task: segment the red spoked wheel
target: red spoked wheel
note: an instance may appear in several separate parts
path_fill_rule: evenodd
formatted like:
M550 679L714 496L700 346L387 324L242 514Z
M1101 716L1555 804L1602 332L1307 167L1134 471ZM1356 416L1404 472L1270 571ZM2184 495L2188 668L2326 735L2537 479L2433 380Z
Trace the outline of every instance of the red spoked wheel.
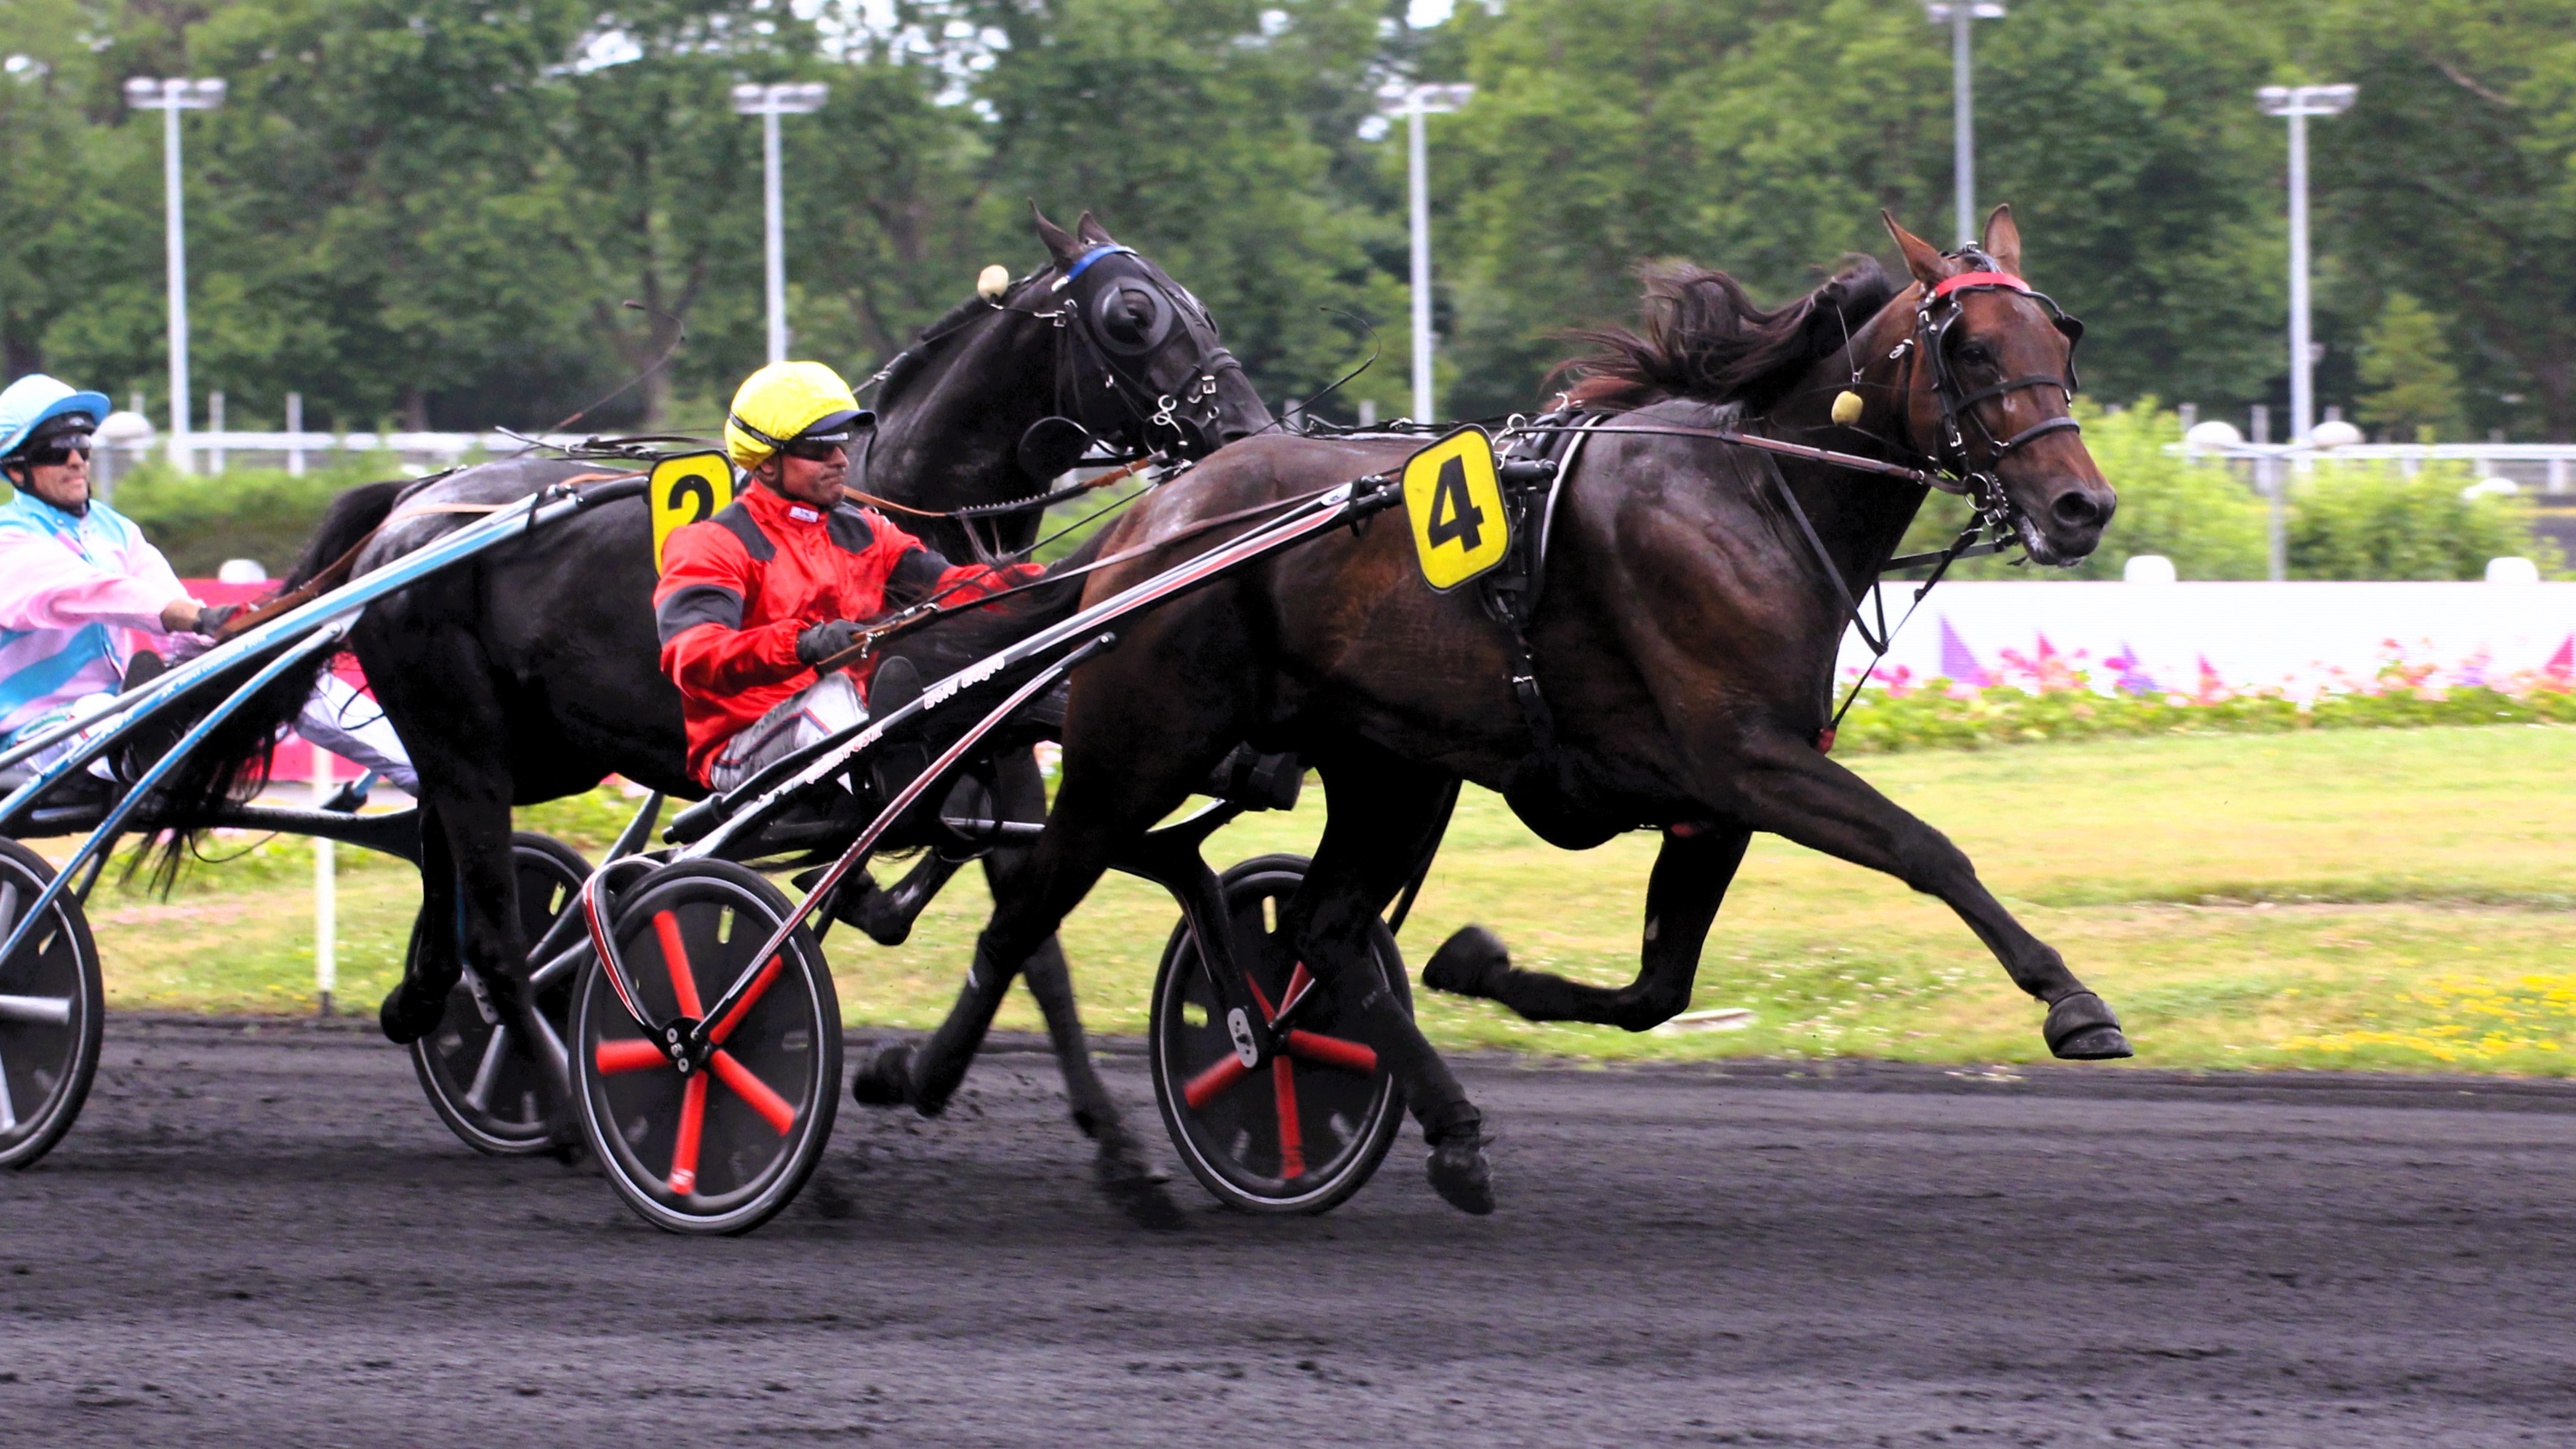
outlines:
M97 1069L102 1033L103 993L99 957L80 905L69 892L57 899L19 950L0 962L0 1168L24 1168L41 1158L66 1132L81 1110ZM53 879L56 871L41 856L14 840L0 838L0 942L15 931L26 909Z
M784 1208L803 1187L831 1133L841 1080L841 1025L836 993L819 944L801 925L756 976L751 991L710 1033L714 1049L703 1068L683 1074L627 1009L596 961L585 972L574 1001L575 1080L584 1133L620 1195L646 1220L673 1232L723 1234L750 1231ZM710 859L658 869L625 893L617 906L612 932L653 1022L698 1018L724 994L793 909L774 885L746 867Z
M1338 1205L1362 1187L1387 1155L1401 1123L1405 1103L1392 1076L1356 1034L1355 1013L1317 1009L1327 998L1306 998L1313 981L1278 930L1280 907L1301 885L1309 863L1304 857L1273 854L1239 863L1220 877L1234 928L1234 953L1268 1022L1284 1009L1293 1014L1283 1049L1248 1067L1239 1054L1195 936L1186 922L1176 929L1163 955L1154 988L1148 1041L1157 1100L1175 1148L1193 1175L1222 1202L1252 1212L1316 1214ZM1391 933L1374 924L1370 941L1378 968L1397 1000L1411 1006L1403 963Z
M532 993L538 1021L504 1021L470 965L450 994L440 1026L410 1048L416 1072L434 1109L459 1138L480 1152L504 1157L544 1152L554 1145L556 1114L553 1058L565 1052L564 1039L577 963L565 963L548 972L545 962L531 962L526 989ZM573 847L540 833L516 832L511 839L521 936L533 950L575 897L591 868ZM426 923L414 924L413 950ZM551 1040L531 1040L536 1031L549 1032ZM575 935L561 945L579 945L585 938Z

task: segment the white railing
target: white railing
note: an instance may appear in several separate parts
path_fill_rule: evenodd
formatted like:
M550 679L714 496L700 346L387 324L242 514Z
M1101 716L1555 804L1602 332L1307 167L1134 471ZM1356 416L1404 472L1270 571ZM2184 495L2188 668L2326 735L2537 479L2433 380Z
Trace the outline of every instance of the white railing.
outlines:
M2319 462L2392 462L2410 476L2429 462L2467 462L2478 480L2505 478L2520 487L2558 496L2576 490L2576 444L2522 443L2386 444L2361 443L2330 447L2284 443L2238 443L2219 445L2180 443L2169 445L2166 451L2173 456L2249 463L2258 467L2266 462L2290 464L2294 468Z
M529 446L526 439L497 432L362 432L342 433L267 431L210 431L188 433L182 446L197 471L219 472L232 465L283 467L290 474L302 476L313 454L386 452L423 471L446 467L477 453L498 456L517 452ZM114 460L113 473L124 474L153 456L166 456L174 451L167 435L146 435L112 442L106 450ZM543 440L551 445L581 442L584 434L547 434Z

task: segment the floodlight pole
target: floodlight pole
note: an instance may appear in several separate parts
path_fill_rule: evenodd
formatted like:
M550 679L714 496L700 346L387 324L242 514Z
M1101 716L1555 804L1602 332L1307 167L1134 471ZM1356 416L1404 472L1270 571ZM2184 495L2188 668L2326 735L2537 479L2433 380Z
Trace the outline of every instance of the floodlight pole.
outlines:
M821 83L741 84L731 92L736 113L760 115L763 126L767 340L767 360L773 364L786 360L788 348L783 233L783 198L779 117L784 114L805 114L821 108L829 89Z
M1956 226L1960 246L1972 246L1980 240L1975 201L1974 111L1972 77L1972 24L1975 19L2002 19L2006 8L1996 0L1927 0L1926 10L1931 21L1951 27L1954 92L1954 179Z
M1458 111L1474 93L1471 84L1396 84L1380 91L1384 113L1405 117L1408 127L1411 279L1413 419L1428 423L1434 416L1430 230L1427 166L1426 115Z
M171 387L171 429L168 445L171 461L183 473L193 472L190 427L189 331L186 304L181 111L213 108L222 102L227 83L221 79L199 80L134 78L125 84L127 102L136 109L159 110L164 114L165 168L165 214L169 360Z
M2356 85L2343 84L2261 88L2257 95L2265 112L2288 120L2289 333L2291 392L2290 442L2298 445L2309 441L2314 421L2312 320L2311 315L2307 121L2309 116L2332 116L2350 108L2358 94Z

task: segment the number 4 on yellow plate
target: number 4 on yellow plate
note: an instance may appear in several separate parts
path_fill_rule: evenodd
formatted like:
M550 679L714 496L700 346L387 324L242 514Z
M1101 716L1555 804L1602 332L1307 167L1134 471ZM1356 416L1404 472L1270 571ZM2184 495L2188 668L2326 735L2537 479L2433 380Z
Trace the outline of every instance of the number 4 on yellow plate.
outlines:
M1402 483L1421 572L1433 590L1445 592L1471 580L1502 561L1509 547L1509 532L1490 437L1480 428L1468 425L1415 454L1405 465Z

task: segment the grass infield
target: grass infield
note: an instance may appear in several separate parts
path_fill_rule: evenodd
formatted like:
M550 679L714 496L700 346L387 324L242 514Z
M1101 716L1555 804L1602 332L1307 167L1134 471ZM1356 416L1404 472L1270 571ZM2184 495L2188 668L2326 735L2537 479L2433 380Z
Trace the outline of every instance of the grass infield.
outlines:
M1958 842L2007 904L2119 1010L2146 1066L2424 1069L2570 1075L2576 1057L2576 728L2496 726L2117 741L1853 758L1855 769ZM1948 909L1898 882L1759 836L1706 946L1693 1006L1747 1008L1751 1023L1734 1029L1647 1033L1527 1023L1489 1004L1416 994L1425 1027L1439 1043L1600 1058L1858 1055L1968 1064L2044 1059L2039 1014ZM275 839L220 867L197 868L167 902L109 884L92 905L114 1007L282 1013L312 1009L310 845ZM1579 855L1538 844L1491 795L1470 791L1402 942L1415 970L1447 932L1473 920L1499 931L1520 963L1606 984L1633 977L1653 836L1632 835ZM831 950L850 1022L927 1028L946 1010L988 905L979 874L963 873L899 952L836 931ZM1142 882L1112 876L1069 922L1063 936L1095 1031L1142 1032L1151 975L1176 915L1166 896ZM369 1013L396 973L418 892L408 866L341 850L339 999ZM1242 820L1211 843L1212 861L1311 847L1323 815L1312 792L1304 809ZM521 823L598 849L619 815L598 797L523 811ZM1001 1024L1035 1030L1035 1007L1015 992Z

